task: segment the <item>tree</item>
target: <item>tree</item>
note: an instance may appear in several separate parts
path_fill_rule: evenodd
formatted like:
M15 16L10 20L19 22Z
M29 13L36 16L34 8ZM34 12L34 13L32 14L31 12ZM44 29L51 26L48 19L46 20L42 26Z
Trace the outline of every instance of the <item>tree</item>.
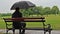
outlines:
M35 10L37 14L37 15L41 15L42 17L43 13L44 15L43 8L42 6L35 7L36 9Z
M24 17L27 17L34 14L34 11L33 13L32 8L28 8L30 9L22 9L21 11Z
M45 14L48 16L49 13L50 15L51 11L50 7L45 7L43 11L44 11L44 15Z
M57 6L53 6L51 10L53 14L57 15L59 12L59 8Z

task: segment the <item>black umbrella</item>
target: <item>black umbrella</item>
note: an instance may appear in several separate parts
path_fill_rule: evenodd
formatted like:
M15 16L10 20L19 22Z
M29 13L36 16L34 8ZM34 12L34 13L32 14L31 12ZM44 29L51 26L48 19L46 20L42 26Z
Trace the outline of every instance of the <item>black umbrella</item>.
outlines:
M20 1L15 3L14 3L12 7L11 6L11 10L13 10L18 7L21 9L27 9L25 8L35 7L35 4L31 3L33 2L27 1Z

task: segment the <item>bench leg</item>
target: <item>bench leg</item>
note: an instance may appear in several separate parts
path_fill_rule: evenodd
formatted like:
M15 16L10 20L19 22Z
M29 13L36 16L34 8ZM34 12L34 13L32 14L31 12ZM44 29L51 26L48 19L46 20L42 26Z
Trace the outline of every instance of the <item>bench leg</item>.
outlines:
M49 34L51 34L51 31L49 31Z
M8 28L6 31L6 34L8 34Z
M21 34L21 27L19 30L19 34Z
M13 29L13 34L15 34L15 29Z
M46 31L44 31L44 34L46 34Z

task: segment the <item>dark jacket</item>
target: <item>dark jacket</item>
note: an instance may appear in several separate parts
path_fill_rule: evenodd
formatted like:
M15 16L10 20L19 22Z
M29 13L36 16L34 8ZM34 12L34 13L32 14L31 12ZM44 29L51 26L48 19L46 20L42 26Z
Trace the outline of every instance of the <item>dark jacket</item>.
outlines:
M18 12L20 11L16 11L12 14L12 18L21 18L22 17L22 13ZM13 22L13 26L15 29L19 29L21 25L21 23L19 22Z

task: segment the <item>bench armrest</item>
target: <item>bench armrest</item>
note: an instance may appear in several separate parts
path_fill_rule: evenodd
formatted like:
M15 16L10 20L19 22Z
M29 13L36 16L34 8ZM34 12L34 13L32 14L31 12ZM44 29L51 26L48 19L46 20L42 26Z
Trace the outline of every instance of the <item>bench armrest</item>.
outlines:
M48 24L43 27L46 27L44 28L51 29L51 25L49 24Z
M48 27L46 28L50 29L51 27L51 25L49 24L47 24Z

